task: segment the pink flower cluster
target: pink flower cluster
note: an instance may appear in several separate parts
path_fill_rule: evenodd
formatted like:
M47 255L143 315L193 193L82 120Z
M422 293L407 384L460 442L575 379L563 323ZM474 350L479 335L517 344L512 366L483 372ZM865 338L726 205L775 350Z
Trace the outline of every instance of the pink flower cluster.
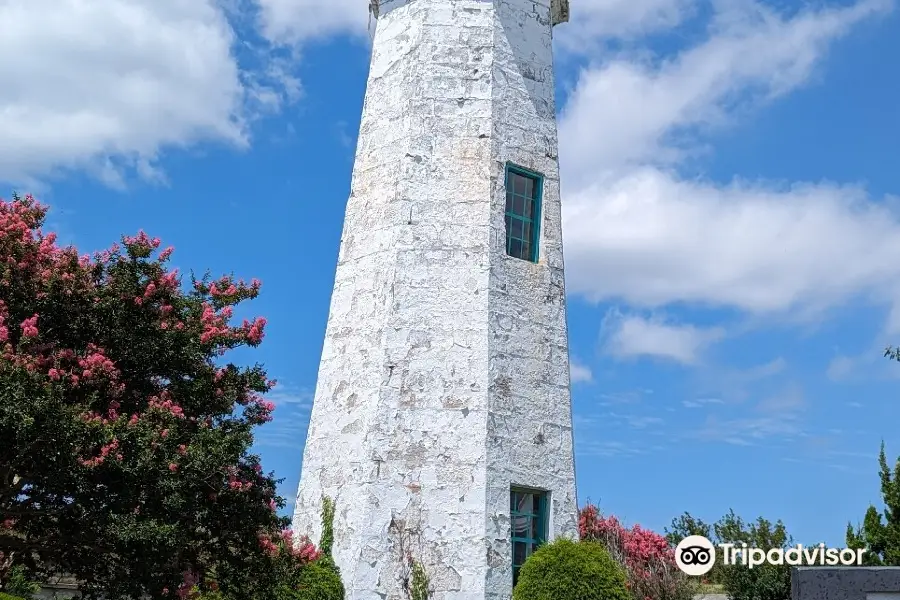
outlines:
M135 236L126 236L123 240L126 247L133 247L148 250L152 250L158 248L161 243L159 238L151 238L142 230Z
M22 330L22 338L36 338L39 334L37 326L38 319L38 315L36 313L31 317L26 319L19 325Z
M167 390L162 390L158 396L151 396L148 400L148 404L151 409L157 409L168 413L180 419L184 419L185 415L182 407L175 403L170 394Z
M113 454L116 460L122 461L123 455L117 451L119 447L119 441L114 438L111 442L101 447L99 455L90 459L79 458L78 461L81 465L88 467L95 467L103 464L110 454Z
M231 490L240 492L241 491L249 491L253 487L253 483L249 481L245 481L238 478L236 474L232 472L229 475L227 487Z
M267 322L265 318L260 317L255 319L251 322L245 319L242 324L241 331L245 335L248 342L254 345L258 345L264 337L264 327L266 326Z
M270 534L262 533L258 536L260 547L270 556L274 557L284 552L301 565L316 561L323 556L321 552L305 535L295 539L293 531L289 529L285 529L281 533L278 539L274 539Z
M614 516L603 516L595 505L588 505L581 510L579 516L579 531L581 539L595 541L603 544L610 553L624 568L627 574L628 587L635 600L654 600L658 598L682 597L678 590L685 590L691 585L676 566L674 552L665 537L638 525L627 528Z

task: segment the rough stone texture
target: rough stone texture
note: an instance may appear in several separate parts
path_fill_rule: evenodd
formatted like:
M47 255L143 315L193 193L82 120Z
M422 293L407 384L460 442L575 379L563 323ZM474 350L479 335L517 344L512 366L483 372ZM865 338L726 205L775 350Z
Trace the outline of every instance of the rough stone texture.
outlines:
M551 0L382 0L379 7L369 78L328 323L294 517L294 529L319 539L321 497L332 496L336 503L334 556L344 578L348 600L392 600L404 598L405 554L423 563L432 581L432 600L509 600L512 586L509 499L511 486L533 487L551 492L550 537L577 535L575 487L551 37ZM507 161L544 175L540 259L537 265L505 255L504 174Z
M900 599L900 567L798 567L791 570L792 600L879 600Z

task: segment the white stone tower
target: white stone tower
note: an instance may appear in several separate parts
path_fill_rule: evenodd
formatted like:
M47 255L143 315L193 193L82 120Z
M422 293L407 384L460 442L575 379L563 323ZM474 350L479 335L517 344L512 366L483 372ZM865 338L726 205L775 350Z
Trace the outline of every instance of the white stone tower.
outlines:
M407 597L410 559L421 564L429 577L432 600L509 600L517 567L538 543L559 536L577 536L576 505L551 29L569 18L566 0L372 0L376 22L371 65L328 322L294 516L294 528L319 541L322 496L336 501L334 555L351 600L399 600Z

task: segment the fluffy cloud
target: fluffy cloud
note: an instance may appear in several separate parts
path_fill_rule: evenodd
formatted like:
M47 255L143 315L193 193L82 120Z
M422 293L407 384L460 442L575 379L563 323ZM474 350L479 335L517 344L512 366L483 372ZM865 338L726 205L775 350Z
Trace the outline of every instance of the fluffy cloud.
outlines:
M884 0L865 0L851 7L810 12L787 18L759 4L742 1L721 8L710 26L711 36L704 42L663 61L630 56L614 56L582 72L575 90L564 107L559 129L567 184L581 186L592 181L593 174L635 164L675 162L690 150L688 132L727 123L730 112L745 105L784 94L805 83L831 42L848 32L853 25L890 7Z
M160 177L152 163L162 149L210 140L240 146L247 145L248 102L272 103L267 79L279 73L273 67L252 78L241 71L232 51L236 40L232 27L215 0L93 0L10 0L0 3L0 57L0 76L6 83L0 90L0 180L22 181L46 175L59 168L86 168L116 184L124 167L132 167L145 177Z
M649 319L638 316L624 316L612 311L606 318L603 326L604 348L609 354L621 358L648 356L673 360L680 363L693 364L700 362L703 350L711 344L723 337L724 332L721 328L702 329L689 325L670 324L658 319Z
M598 44L612 38L632 38L676 26L693 13L694 3L690 0L578 0L571 3L571 11L569 24L554 33L566 51L583 52L587 49L598 50Z
M570 362L570 376L572 383L592 382L593 378L593 374L590 368L579 361L573 359Z
M558 30L557 35L565 50L582 51L607 38L640 35L675 26L692 13L693 0L579 0L571 4L570 24ZM293 44L343 33L362 35L375 24L369 17L369 0L254 0L259 8L260 25L264 35L275 42Z
M900 272L900 217L891 203L873 203L858 187L823 184L768 185L764 183L735 181L726 185L684 178L677 173L680 160L698 150L694 138L710 128L726 126L735 111L775 98L806 82L831 43L864 19L891 8L881 0L864 1L849 7L805 12L788 18L755 4L737 2L719 7L707 40L666 61L654 61L618 55L585 70L563 111L560 124L561 156L565 189L564 210L569 290L596 301L613 299L652 308L680 302L736 308L754 313L787 312L809 314L863 293L887 303L900 296L895 282ZM690 357L690 347L676 346L674 353Z
M735 184L725 187L703 182L681 180L670 173L649 167L632 171L606 183L596 183L567 197L566 218L568 289L596 300L616 298L641 306L662 306L676 301L734 307L758 313L794 310L806 313L831 306L862 292L873 293L878 300L894 299L900 269L900 224L897 213L885 205L869 202L860 190L826 185L799 185L784 189L769 188L759 184Z
M259 7L259 16L261 28L264 35L271 40L279 43L294 44L308 40L348 32L356 34L364 33L369 23L368 0L255 0Z

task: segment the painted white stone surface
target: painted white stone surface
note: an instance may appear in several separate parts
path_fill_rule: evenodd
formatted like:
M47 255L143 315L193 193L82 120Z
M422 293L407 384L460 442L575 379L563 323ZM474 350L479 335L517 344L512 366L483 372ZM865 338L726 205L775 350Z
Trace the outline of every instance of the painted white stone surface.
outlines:
M334 554L350 600L398 600L405 597L406 554L423 563L431 579L433 600L507 600L511 597L510 486L546 489L551 495L550 537L577 535L575 484L551 39L552 25L569 12L565 0L383 0L379 6L369 78L328 323L294 515L294 529L319 540L321 497L330 495L336 502ZM504 177L507 161L544 175L540 256L537 265L505 254Z

